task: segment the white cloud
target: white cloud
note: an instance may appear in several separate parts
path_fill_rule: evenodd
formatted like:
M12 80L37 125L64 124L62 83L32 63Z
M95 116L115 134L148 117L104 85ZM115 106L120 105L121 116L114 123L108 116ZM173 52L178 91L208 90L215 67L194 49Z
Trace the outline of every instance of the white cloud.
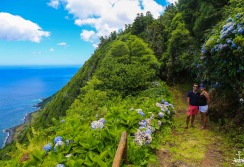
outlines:
M70 14L75 18L75 24L79 26L90 26L90 28L82 31L80 35L82 39L86 41L88 40L93 43L97 43L99 37L103 36L107 36L113 31L117 31L124 28L125 24L132 24L138 13L146 14L149 10L156 19L163 11L164 7L159 4L154 0L96 0L98 1L92 0L59 0L60 3L64 4L65 8L68 12ZM50 4L53 1L58 1L56 0L50 0ZM94 31L90 31L91 27Z
M50 52L54 52L54 48L50 48L49 50Z
M47 4L47 5L56 9L58 9L59 5L60 5L60 1L58 0L52 0L48 3Z
M165 0L169 3L173 3L178 2L178 0Z
M56 45L61 46L65 46L63 47L67 46L67 43L63 42L61 42Z
M84 29L80 35L83 40L88 41L92 41L93 43L94 39L95 32L91 30L92 31L85 30Z
M0 39L14 41L30 41L39 43L40 42L42 37L49 37L51 32L43 31L39 25L28 20L26 20L19 16L3 12L0 12Z

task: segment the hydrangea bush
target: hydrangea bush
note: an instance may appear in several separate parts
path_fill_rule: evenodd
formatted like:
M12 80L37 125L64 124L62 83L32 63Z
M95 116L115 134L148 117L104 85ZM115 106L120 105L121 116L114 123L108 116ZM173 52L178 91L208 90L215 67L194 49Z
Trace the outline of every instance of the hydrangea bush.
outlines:
M135 134L135 139L132 141L134 142L138 145L142 146L143 145L147 145L151 143L152 141L152 133L155 132L155 129L160 127L162 124L161 120L158 120L160 119L162 119L166 113L169 115L170 115L170 111L168 108L169 105L172 108L170 109L174 109L173 105L167 102L163 99L162 101L161 99L161 105L160 103L156 103L156 106L160 108L160 110L162 111L158 112L158 118L159 119L155 118L155 116L152 112L148 112L151 114L150 118L147 118L142 120L137 123L141 126L137 130ZM137 113L144 117L145 115L142 110L143 109L136 109ZM157 122L153 127L153 121ZM165 114L163 113L166 112ZM154 127L155 126L157 127Z
M226 88L238 93L238 94L243 96L244 84L243 85L244 57L244 13L238 13L233 15L223 22L222 23L219 28L214 29L209 39L205 43L202 48L202 55L200 55L200 65L197 66L200 73L199 78L209 82L212 86Z

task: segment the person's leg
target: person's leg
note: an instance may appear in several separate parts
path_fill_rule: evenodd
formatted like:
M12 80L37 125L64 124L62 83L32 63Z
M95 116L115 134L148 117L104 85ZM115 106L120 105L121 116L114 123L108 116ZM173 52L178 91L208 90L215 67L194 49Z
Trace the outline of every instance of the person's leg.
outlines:
M202 113L203 115L203 123L201 128L204 129L206 128L206 123L207 121L206 117L206 113Z
M188 127L191 115L187 115L186 122L186 128L185 126L186 130Z
M195 127L194 126L195 115L192 115L191 120L191 127Z
M203 119L203 113L200 111L199 111L201 115L201 124L202 126L204 122Z

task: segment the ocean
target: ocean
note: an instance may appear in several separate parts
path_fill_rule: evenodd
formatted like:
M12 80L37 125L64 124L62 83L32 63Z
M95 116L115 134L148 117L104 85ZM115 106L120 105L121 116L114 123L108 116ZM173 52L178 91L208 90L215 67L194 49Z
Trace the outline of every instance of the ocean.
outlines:
M24 118L26 114L34 111L39 109L33 106L41 101L42 98L46 98L52 95L62 88L74 75L78 71L81 66L0 66L0 149L2 145L3 147L7 134L8 133L4 133L4 129L7 129L24 122Z

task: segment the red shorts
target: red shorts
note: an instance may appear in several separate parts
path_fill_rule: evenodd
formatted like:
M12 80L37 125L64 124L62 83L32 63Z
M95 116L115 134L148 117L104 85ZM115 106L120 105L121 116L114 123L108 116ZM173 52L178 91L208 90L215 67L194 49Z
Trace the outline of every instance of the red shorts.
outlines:
M188 116L192 115L196 115L198 113L199 107L198 106L194 106L190 105L188 110L187 113Z

